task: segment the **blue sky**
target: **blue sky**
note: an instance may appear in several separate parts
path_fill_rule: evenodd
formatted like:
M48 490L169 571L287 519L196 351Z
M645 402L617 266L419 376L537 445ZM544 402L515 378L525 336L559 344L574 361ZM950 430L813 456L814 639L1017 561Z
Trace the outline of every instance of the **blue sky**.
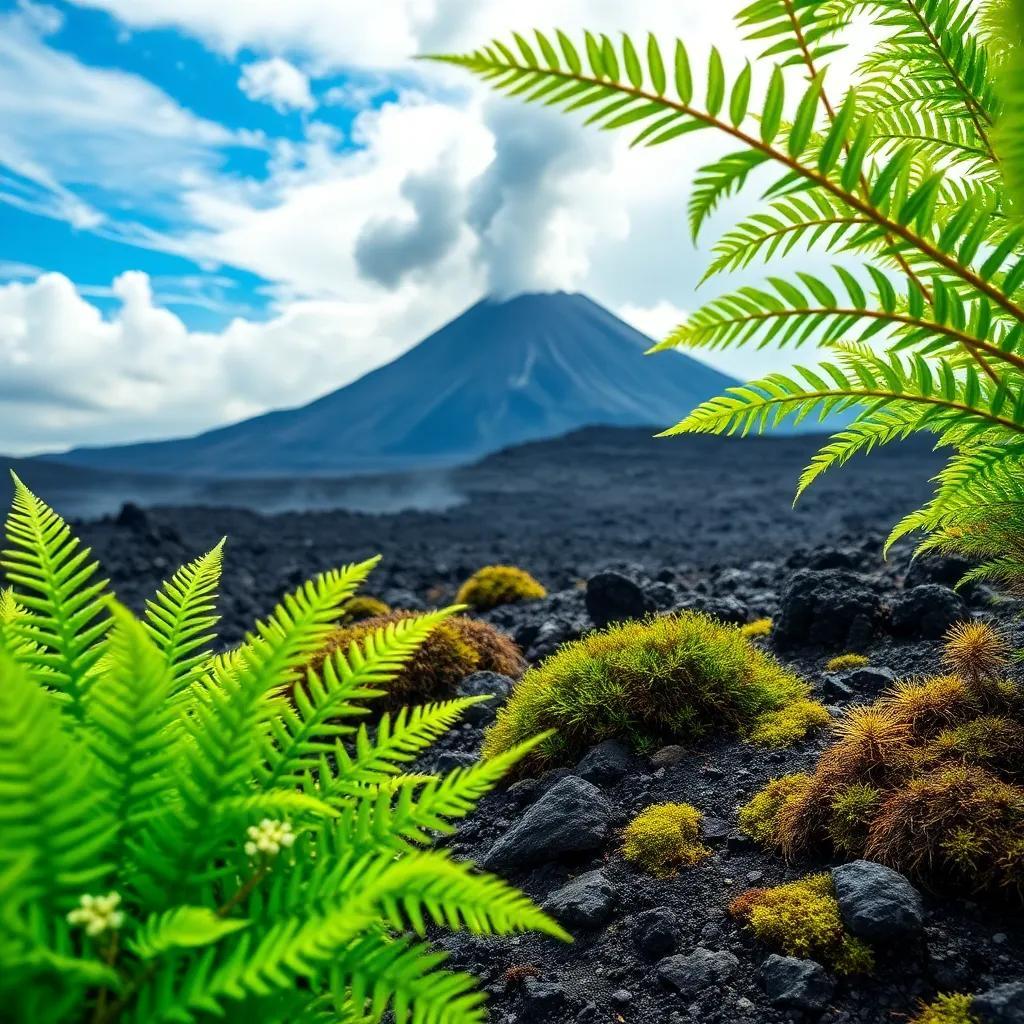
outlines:
M273 408L302 404L391 359L484 295L561 289L582 290L652 335L667 330L700 301L696 291L704 258L689 242L684 218L688 181L716 144L701 139L649 152L629 151L626 139L593 132L556 113L493 96L458 70L412 61L417 52L465 50L514 29L538 26L683 34L695 51L716 41L732 62L743 58L726 9L674 0L476 0L15 0L0 0L0 452L19 453L189 434ZM743 354L708 359L745 375L779 363L776 357Z

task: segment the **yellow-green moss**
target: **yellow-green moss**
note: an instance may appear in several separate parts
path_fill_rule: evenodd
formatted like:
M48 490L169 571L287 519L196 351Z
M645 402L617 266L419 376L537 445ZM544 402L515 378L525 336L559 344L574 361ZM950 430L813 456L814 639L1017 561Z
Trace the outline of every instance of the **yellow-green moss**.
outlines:
M930 1003L923 1005L919 1013L912 1018L911 1024L981 1024L980 1019L971 1010L973 999L971 995L955 993L941 995Z
M804 773L793 773L774 780L752 798L739 812L740 830L757 841L769 844L777 831L777 819L779 811L785 802L792 796L805 790L811 777Z
M668 876L681 866L691 866L710 855L711 851L700 843L699 837L702 814L689 804L665 803L652 805L641 812L628 824L624 832L623 853L626 859L655 875Z
M495 565L481 568L462 584L457 595L457 603L466 604L478 610L487 610L503 604L542 599L548 592L532 575L517 567L506 565Z
M816 959L831 965L838 973L863 973L873 970L874 960L870 947L852 936L843 924L830 875L821 873L776 887L747 890L730 904L730 914L740 922L749 926L760 940L788 955Z
M490 758L547 729L557 733L532 753L527 767L540 768L573 763L590 745L615 737L640 746L654 742L687 743L714 732L748 733L756 727L759 718L808 699L809 686L743 637L739 630L701 613L688 612L641 621L633 621L592 633L565 646L524 675L484 740L483 755Z
M882 792L877 787L861 783L852 783L839 791L831 801L831 816L828 826L829 834L838 850L848 853L855 854L864 848L871 822L876 814L882 799Z
M347 624L375 617L386 616L392 611L391 607L379 599L366 595L355 595L344 606L342 615L340 620L341 624Z
M826 670L834 672L863 667L869 664L870 660L867 656L855 653L846 653L833 657L826 662Z
M816 701L808 699L800 699L777 711L769 712L758 717L748 735L749 739L764 746L781 747L789 745L805 736L814 728L828 725L831 721L831 717L823 705Z
M1024 775L1024 726L1006 717L986 715L940 732L925 747L926 756L936 760L954 760L976 765L1005 774L1012 779Z
M441 622L431 633L412 658L387 685L387 696L379 700L384 707L391 708L411 703L426 703L452 697L457 685L464 677L477 671L490 671L509 676L517 676L525 665L521 652L512 639L489 624L465 616L455 616ZM414 617L414 612L397 611L385 616L373 617L339 627L329 634L323 645L309 661L309 667L317 671L327 656L339 648L346 652L353 642L360 643L379 629L399 620Z
M749 639L763 638L770 635L773 627L773 620L769 617L763 617L740 626L740 631L743 636Z

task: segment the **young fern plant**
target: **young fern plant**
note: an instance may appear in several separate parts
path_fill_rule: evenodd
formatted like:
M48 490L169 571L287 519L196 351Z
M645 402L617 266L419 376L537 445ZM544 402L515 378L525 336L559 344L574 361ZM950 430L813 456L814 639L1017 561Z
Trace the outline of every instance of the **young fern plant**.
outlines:
M823 362L752 381L694 409L666 434L750 432L842 412L855 417L817 453L799 482L800 492L828 469L884 444L924 431L953 451L931 502L896 525L889 542L920 529L934 547L966 551L988 561L978 573L1019 585L1024 579L1024 551L1005 549L1005 535L1024 527L1024 228L1015 196L1024 181L1024 38L1021 0L990 1L985 19L970 0L756 0L737 15L740 33L764 46L755 69L749 62L729 76L719 51L712 47L704 72L695 71L687 46L585 33L580 47L564 33L519 35L468 54L432 58L466 68L512 96L586 114L588 124L632 132L634 145L659 146L700 131L717 134L732 149L698 172L688 207L695 240L712 211L756 177L775 173L763 195L765 205L719 239L706 278L804 250L831 253L837 262L829 274L798 271L726 293L699 309L654 349L815 345L826 350ZM827 83L827 64L851 26L866 19L882 38L863 58L852 86L837 93Z
M408 765L476 699L451 700L383 716L372 731L359 719L450 609L396 622L327 660L318 673L299 674L376 560L324 573L293 593L233 651L211 654L222 546L175 574L138 619L112 599L93 562L64 522L16 479L3 562L11 587L0 595L0 994L4 1020L37 1024L190 1021L369 1022L390 1012L396 1022L482 1022L482 997L468 976L448 971L423 938L429 925L487 933L534 929L565 939L563 931L518 891L430 847L436 833L448 833L534 741L496 759L440 777L407 771Z

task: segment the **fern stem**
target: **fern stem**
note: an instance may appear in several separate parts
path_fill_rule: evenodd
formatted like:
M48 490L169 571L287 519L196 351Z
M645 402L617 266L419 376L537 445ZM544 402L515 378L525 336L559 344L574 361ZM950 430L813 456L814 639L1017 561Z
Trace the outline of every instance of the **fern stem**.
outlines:
M921 395L896 393L879 389L828 389L816 391L803 391L798 394L765 400L762 409L797 402L804 403L823 400L827 398L885 399L945 408L968 414L1006 428L1015 433L1024 434L1024 425L962 402ZM728 423L736 418L736 410L707 416L707 422L698 424L699 429L687 430L668 429L664 434L683 433L706 433L705 428L714 429L711 425L716 421Z
M960 343L970 350L979 350L975 353L980 361L984 359L982 352L993 358L1010 364L1024 372L1024 357L1005 351L985 340L973 337L943 323L915 318L907 314L868 309L811 307L761 311L727 320L716 321L706 326L695 325L694 332L709 331L728 325L760 322L796 316L816 316L853 317L901 324L946 336ZM701 340L695 339L692 347L702 347ZM997 385L1001 382L995 379Z

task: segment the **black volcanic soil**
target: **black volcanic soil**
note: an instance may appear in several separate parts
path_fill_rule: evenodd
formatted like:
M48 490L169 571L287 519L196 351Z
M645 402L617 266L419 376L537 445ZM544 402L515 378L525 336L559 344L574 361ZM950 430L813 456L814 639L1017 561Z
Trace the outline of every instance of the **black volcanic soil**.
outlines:
M123 527L113 516L89 524L81 530L103 560L123 601L136 605L171 568L229 536L223 606L225 639L234 640L255 615L265 613L282 592L320 569L380 554L384 557L367 591L409 590L426 601L451 596L463 578L482 564L507 561L526 567L551 589L565 586L610 564L627 562L655 569L665 566L704 568L788 555L813 545L844 539L878 552L885 530L929 497L929 479L942 464L928 446L918 442L892 447L825 476L792 508L798 474L815 450L817 438L746 439L706 438L654 439L647 430L593 428L560 439L512 448L465 469L417 478L368 481L362 485L379 496L385 487L406 495L416 486L441 499L463 501L447 510L375 515L338 511L290 513L268 516L231 508L171 508L154 510ZM281 480L282 492L305 484ZM25 481L33 487L32 468L24 467ZM34 488L45 498L44 482ZM357 489L347 497L359 503Z
M538 575L552 593L542 601L495 610L486 617L515 636L532 661L590 627L580 581L609 566L623 568L660 611L702 606L741 621L776 614L794 571L851 572L877 593L885 618L861 645L874 667L909 675L938 669L938 639L927 634L928 601L897 630L893 611L919 583L935 586L930 599L951 601L949 565L909 568L906 546L884 563L879 550L889 525L925 500L940 459L921 443L891 449L828 477L791 510L795 479L814 448L813 439L653 441L642 431L588 430L565 439L506 451L449 477L448 484L467 499L455 509L375 517L336 511L266 517L238 510L185 508L135 512L83 525L82 532L105 563L121 597L134 606L176 564L230 535L224 591L225 640L235 640L253 616L265 613L279 593L321 568L382 552L385 560L368 590L405 605L444 603L467 574L486 562L516 562ZM944 991L979 992L1024 977L1024 931L1018 904L925 892L925 923L919 940L881 949L873 976L839 980L823 1011L811 1013L771 1004L757 974L770 953L725 913L730 899L751 885L769 885L829 867L819 860L790 864L748 842L736 829L736 810L772 777L811 767L828 738L819 734L783 751L767 751L736 740L717 739L661 766L640 755L598 784L611 809L611 831L602 848L535 866L512 864L504 874L541 902L582 872L601 869L615 890L613 909L600 926L574 928L573 946L531 936L483 940L463 935L439 937L457 967L477 974L490 994L492 1022L547 1024L779 1024L819 1020L832 1024L879 1024L908 1020L921 1001ZM668 879L652 879L623 860L617 830L642 807L663 801L691 801L715 827L711 858ZM655 958L637 948L638 914L662 908L673 921L672 954L703 948L734 963L726 978L680 994L660 981ZM495 792L449 842L459 855L480 859L560 777L586 771L575 766ZM826 657L849 648L845 637L814 646L799 639L780 656L805 676L834 715L875 693L841 686L823 670ZM465 725L443 740L426 764L441 769L472 761L481 739L479 729ZM977 587L963 612L998 615L1011 629L1018 608Z

